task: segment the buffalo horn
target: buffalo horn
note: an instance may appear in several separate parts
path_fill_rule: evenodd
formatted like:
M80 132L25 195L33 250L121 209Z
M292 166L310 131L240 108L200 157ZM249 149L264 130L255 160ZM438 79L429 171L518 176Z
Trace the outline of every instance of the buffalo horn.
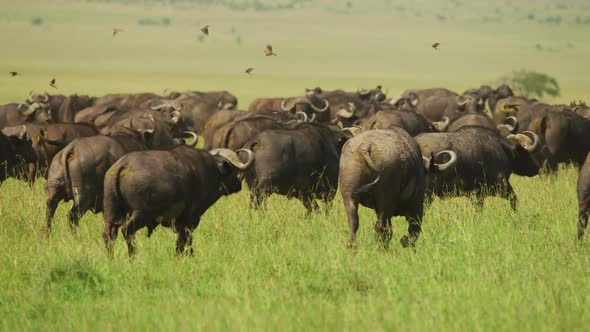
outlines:
M198 135L196 133L189 131L184 131L183 133L188 135L192 137L193 139L191 143L186 145L193 147L197 147L196 146L198 142Z
M30 105L28 109L24 112L22 114L27 116L30 115L36 111L40 106L40 104L38 103L34 103Z
M444 150L436 154L439 156L443 154L446 154L450 156L450 160L445 163L441 164L437 164L438 171L442 172L448 169L453 166L456 162L457 160L457 156L455 152L450 150Z
M340 107L336 114L341 117L344 118L350 118L354 116L355 112L355 107L354 103L350 102L348 102L350 109L348 109L343 106Z
M329 107L329 101L326 99L324 99L325 103L325 106L322 108L318 108L308 99L306 100L309 102L310 106L314 111L322 113L322 112L326 111Z
M209 153L214 156L219 156L229 162L237 168L242 171L244 171L251 167L254 161L254 154L251 150L247 149L241 149L234 152L233 150L222 148L218 149L214 149ZM248 155L248 161L245 163L242 162L237 154L242 151L246 152Z
M287 112L291 110L289 109L288 109L286 105L287 99L283 99L281 103L281 108L282 110Z
M447 117L442 117L443 121L433 122L432 124L435 129L440 132L444 132L447 128L450 123L450 119Z
M296 114L301 116L302 117L302 121L304 122L308 122L309 118L308 120L308 115L304 112L300 111L297 111Z

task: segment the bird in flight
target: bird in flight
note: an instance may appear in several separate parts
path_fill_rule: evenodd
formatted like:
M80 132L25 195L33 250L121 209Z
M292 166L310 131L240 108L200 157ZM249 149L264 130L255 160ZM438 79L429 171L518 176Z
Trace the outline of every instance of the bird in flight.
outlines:
M433 44L432 47L433 49L438 50L438 48L440 44L440 43L437 42Z
M8 73L10 74L9 75L12 77L20 75L18 72L12 71Z
M245 72L247 74L251 75L251 74L254 69L255 68L250 67L246 69Z
M203 34L208 35L209 35L209 25L206 25L200 29Z
M112 38L113 37L115 37L118 33L123 32L123 30L118 28L113 28Z
M53 78L50 83L49 85L54 88L57 89L56 83L56 79L54 78Z
M271 44L268 44L265 49L264 52L265 50L265 55L268 56L277 56L277 54L273 53L273 49Z

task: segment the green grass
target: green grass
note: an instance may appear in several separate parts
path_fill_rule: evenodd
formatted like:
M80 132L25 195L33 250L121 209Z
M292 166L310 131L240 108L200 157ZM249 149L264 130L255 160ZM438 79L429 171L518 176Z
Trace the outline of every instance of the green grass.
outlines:
M202 329L225 330L587 330L590 319L590 253L588 241L576 241L576 169L564 167L557 178L512 178L520 203L515 213L503 199L489 198L480 212L467 197L435 201L425 212L424 231L415 248L403 249L397 242L408 226L402 218L394 220L394 241L388 250L379 249L373 233L374 213L362 208L357 251L347 250L348 226L339 196L330 211L306 218L302 204L273 195L266 213L248 211L248 190L221 200L207 212L195 234L195 257L175 257L173 232L160 227L149 240L139 231L137 258L128 260L124 241L119 237L113 259L106 256L101 237L103 216L88 214L82 219L78 234L71 234L65 217L71 204L60 205L50 238L44 237L45 183L42 179L33 188L12 179L0 186L0 330L191 330ZM351 13L339 2L321 0L294 11L234 12L218 7L104 4L64 0L59 2L25 1L2 3L0 14L0 71L22 71L23 75L15 79L0 75L0 103L24 100L30 90L45 91L50 78L57 77L59 92L99 94L122 91L162 91L166 89L226 89L238 95L242 109L256 96L297 95L307 86L353 89L383 84L393 96L405 88L440 86L461 90L491 81L515 69L526 68L556 76L564 94L552 103L584 98L590 86L590 78L583 74L590 48L585 42L589 27L575 24L575 16L590 16L590 8L580 0L563 10L548 2L518 1L515 8L502 6L502 15L483 2L468 3L416 1L411 6L404 2L354 1ZM556 26L520 19L532 11L538 19L560 14L565 22ZM171 17L170 27L137 25L141 18ZM197 42L199 25L211 24L212 35L202 43ZM275 46L278 57L264 58L262 50L268 41ZM554 52L538 52L536 42L561 50ZM34 28L30 20L41 15L46 23ZM114 26L127 30L115 39L110 36ZM257 67L252 79L242 72L248 66ZM439 53L429 48L434 40L442 43ZM558 46L568 41L576 46L572 49ZM501 20L483 23L483 16ZM443 23L435 18L438 14L448 17ZM241 35L242 47L233 41Z

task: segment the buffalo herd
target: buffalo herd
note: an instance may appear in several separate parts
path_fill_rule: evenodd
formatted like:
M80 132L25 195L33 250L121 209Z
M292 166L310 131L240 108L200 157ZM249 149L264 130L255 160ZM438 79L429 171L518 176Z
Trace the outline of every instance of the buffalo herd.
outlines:
M226 91L122 94L99 96L32 94L26 101L0 106L0 183L10 177L33 183L38 175L47 179L46 230L50 232L55 211L60 201L74 202L67 218L74 232L81 217L88 212L104 214L104 240L109 253L120 228L127 243L129 255L134 254L134 233L145 227L150 235L159 224L171 228L177 233L176 253L192 253L192 235L205 211L222 196L240 192L244 180L250 190L250 209L265 209L265 199L273 193L299 199L310 215L320 209L319 202L329 209L339 187L350 228L350 245L354 245L359 223L358 204L374 209L376 216L375 233L384 246L392 239L391 217L405 216L409 232L400 239L403 246L414 245L420 234L424 208L435 197L470 196L480 208L486 196L493 195L508 200L512 209L516 209L518 200L510 182L510 174L532 177L542 172L553 174L560 163L572 163L580 168L577 191L579 204L578 237L583 238L590 212L590 107L580 101L565 105L553 105L516 95L508 85L495 87L483 86L458 93L444 88L410 89L393 98L387 97L381 86L357 91L307 89L299 96L255 99L245 111L238 111L238 98ZM199 136L203 139L202 149L196 148Z

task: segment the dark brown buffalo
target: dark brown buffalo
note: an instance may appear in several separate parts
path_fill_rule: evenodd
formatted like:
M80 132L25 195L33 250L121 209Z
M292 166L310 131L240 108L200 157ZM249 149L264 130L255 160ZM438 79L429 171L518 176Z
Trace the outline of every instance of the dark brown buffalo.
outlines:
M287 98L279 97L275 97L271 98L258 98L252 101L248 107L248 111L253 113L258 112L279 111L281 110L286 111L290 111L290 109L287 109L287 105L293 105L290 107L294 107L294 101L301 97L291 97Z
M11 103L0 106L0 128L22 125L26 123L49 123L54 122L46 105L38 103L34 103L30 105Z
M531 100L527 98L519 96L513 96L506 98L502 99L497 102L493 111L493 118L496 124L500 124L504 123L507 117L512 116L517 117L517 113L522 109L524 110L521 119L525 125L530 121L530 117L528 112L529 106L535 104L539 104L546 105L535 100Z
M99 106L103 106L115 108L119 110L139 109L142 104L152 99L160 98L160 96L156 94L152 93L130 93L126 94L110 94L100 97L96 98L94 105Z
M23 141L15 137L6 136L0 132L0 186L8 177L23 178L28 174L27 167L27 159L33 155L32 151L28 151L28 155L22 155L23 148L27 146Z
M392 110L388 111L379 111L361 123L364 130L383 129L390 129L394 127L402 128L412 136L415 136L422 133L431 131L431 126L425 118L416 112L409 110Z
M404 247L415 243L421 232L421 225L423 214L424 190L424 176L425 170L442 172L452 166L455 154L449 150L450 160L443 165L431 164L431 159L425 164L417 144L411 136L401 128L394 127L388 130L374 130L365 132L350 139L343 148L339 168L340 172L339 185L350 228L350 242L354 244L359 224L358 205L361 204L374 210L377 216L375 230L379 239L387 245L392 238L391 217L396 216L405 216L409 226L408 231L409 235L404 235L401 242Z
M373 107L385 101L387 98L380 85L373 89L364 89L353 92L347 92L342 90L322 91L318 88L308 91L306 95L312 95L320 93L329 102L330 108L330 119L340 121L346 127L351 126L360 119L366 118L372 115ZM318 122L323 122L328 120L318 119Z
M184 253L187 246L192 255L192 233L199 225L202 215L222 196L240 192L242 184L237 175L251 167L254 161L253 152L243 149L249 156L246 162L241 161L236 152L226 149L220 149L209 152L185 146L177 146L168 150L134 152L123 157L108 170L104 183L104 207L105 225L103 237L107 248L110 253L120 227L127 243L129 255L134 254L134 233L143 227L154 228L159 224L173 228L177 235L176 253ZM128 215L130 220L125 222Z
M264 111L256 112L230 111L222 110L212 115L206 122L202 135L204 139L204 150L212 150L213 138L218 129L232 122L252 117L260 117L271 118L278 122L285 123L292 123L294 120L298 122L313 122L313 120L308 117L306 113L302 112L295 113L279 111Z
M53 121L57 123L73 123L77 112L93 105L96 98L85 95L80 96L76 95L65 96L63 95L50 95L46 94L33 94L27 101L27 103L32 104L37 103L46 105L49 110Z
M517 127L517 121L515 117L508 117L505 124L497 125L491 118L484 114L476 113L469 113L471 114L466 114L458 118L451 122L444 116L443 121L433 124L439 132L446 132L444 131L453 132L458 130L461 128L471 126L477 126L499 131L504 137L516 131Z
M271 117L263 115L251 116L232 121L218 129L214 134L210 144L206 142L207 150L222 148L225 148L235 150L242 148L248 141L263 131L273 129L280 129L285 127L285 125Z
M500 136L495 130L481 127L462 127L455 132L445 133L428 133L419 135L415 138L423 156L436 156L442 151L451 149L457 154L457 160L452 169L447 172L439 174L429 174L426 181L427 193L431 196L435 195L443 197L447 195L468 195L474 192L478 200L478 204L482 207L484 198L489 195L498 195L509 200L512 208L516 210L517 198L508 179L512 173L529 177L537 175L539 171L539 166L531 154L539 147L539 139L534 133L530 132L510 136L506 138Z
M506 84L502 84L495 89L488 91L483 91L482 94L487 94L487 98L489 110L493 113L495 112L497 103L501 100L514 96L514 93L510 87Z
M563 111L559 110L560 106L553 106L556 108L550 109L542 108L543 112L537 110L536 115L530 123L523 129L532 131L538 134L541 144L541 149L534 155L539 163L545 163L550 171L556 171L559 163L573 163L579 166L583 165L586 156L590 150L590 121L578 114L568 110ZM519 130L523 130L520 120L519 121ZM520 116L522 111L518 111Z
M100 135L76 139L69 144L54 157L49 168L47 182L48 197L46 215L47 229L51 230L51 221L60 200L68 201L72 199L74 203L69 214L69 220L72 227L77 225L80 218L89 210L102 211L102 195L104 175L108 168L126 153L153 148L160 148L173 146L175 142L169 134L166 129L156 126L153 130L131 129L124 127L113 128L108 136Z
M188 127L188 129L202 134L205 124L210 116L221 110L237 110L237 98L228 92L226 91L215 91L213 92L191 92L174 100L174 102L182 106L181 112L183 121Z
M256 160L255 167L244 174L250 190L251 207L259 207L270 194L274 193L301 200L309 213L318 208L315 199L320 199L328 205L333 199L337 188L338 168L341 146L351 134L338 127L312 123L304 123L289 129L278 129L264 131L245 144L244 148L254 151Z
M97 135L99 132L95 127L84 124L59 123L55 124L29 124L13 127L4 128L2 132L8 136L14 137L22 141L21 148L27 151L14 151L18 155L27 154L32 149L32 157L28 159L28 175L27 180L33 184L36 178L38 171L46 177L48 164L59 151L72 141L77 138Z
M586 158L580 170L580 171L577 183L577 192L579 212L578 215L578 238L581 239L584 237L588 224L588 220L590 213L590 152Z

